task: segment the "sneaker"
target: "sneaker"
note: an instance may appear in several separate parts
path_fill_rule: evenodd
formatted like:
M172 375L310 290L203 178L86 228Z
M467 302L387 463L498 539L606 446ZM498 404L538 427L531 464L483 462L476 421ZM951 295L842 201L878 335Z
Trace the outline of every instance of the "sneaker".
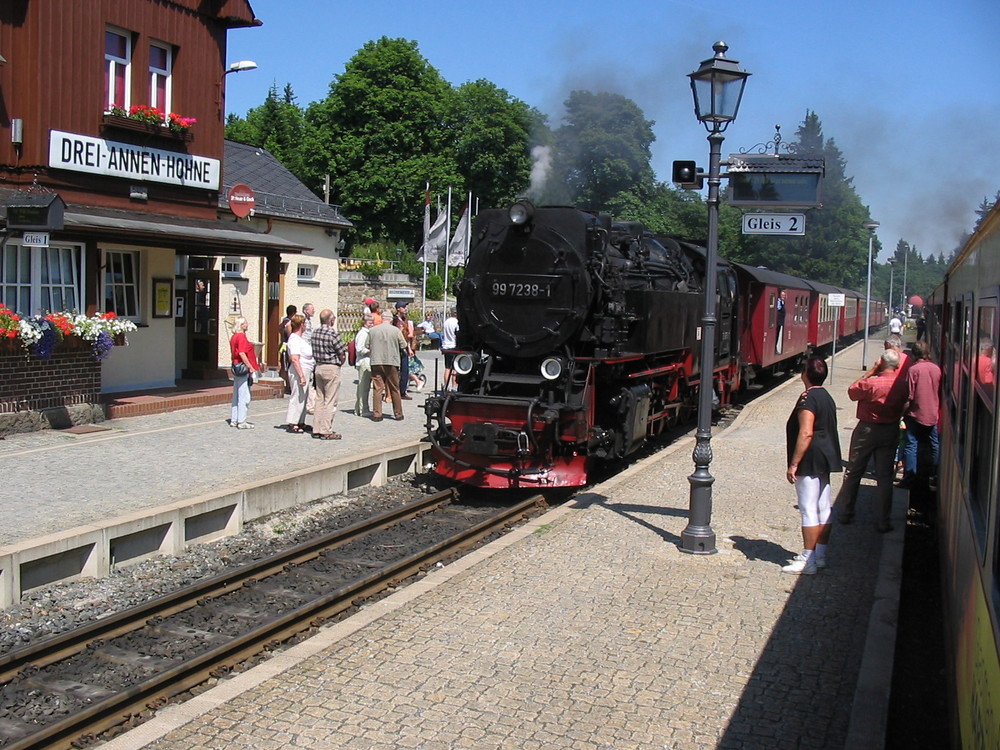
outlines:
M237 423L237 428L246 430L255 428L255 424L247 422Z
M818 568L814 561L807 562L799 556L796 556L800 559L795 559L789 564L782 568L782 572L794 574L813 575L817 573Z
M827 567L827 562L825 557L823 558L813 557L813 562L818 569L822 569ZM793 561L804 561L805 559L800 553L793 558Z

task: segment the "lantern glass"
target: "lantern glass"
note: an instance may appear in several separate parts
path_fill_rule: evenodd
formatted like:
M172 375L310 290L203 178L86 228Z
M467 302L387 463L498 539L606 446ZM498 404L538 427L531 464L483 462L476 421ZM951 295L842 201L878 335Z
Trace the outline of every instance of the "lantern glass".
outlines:
M728 48L722 41L713 46L716 56L702 62L698 70L690 75L697 119L703 123L726 124L736 118L746 81L750 74L740 69L738 62L724 57Z
M692 88L695 100L696 117L703 122L729 122L736 118L746 80L745 76L737 77L714 71L705 77L692 77Z

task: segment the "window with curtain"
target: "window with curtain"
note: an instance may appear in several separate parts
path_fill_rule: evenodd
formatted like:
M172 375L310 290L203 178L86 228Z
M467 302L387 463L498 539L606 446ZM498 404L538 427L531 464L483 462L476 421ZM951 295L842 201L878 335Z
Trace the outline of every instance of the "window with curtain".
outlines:
M109 109L115 106L127 109L130 104L130 83L132 48L130 35L123 30L108 28L105 34L105 106Z
M139 264L138 253L133 251L104 251L104 312L115 312L118 316L137 320L139 316Z
M75 245L55 245L47 247L25 247L12 242L7 244L0 255L0 301L10 309L22 315L35 315L53 312L82 312L81 264L82 260L82 247Z
M150 82L150 105L159 109L166 115L171 111L172 80L171 76L172 68L172 49L166 45L159 43L152 43L149 50L150 54L149 70Z

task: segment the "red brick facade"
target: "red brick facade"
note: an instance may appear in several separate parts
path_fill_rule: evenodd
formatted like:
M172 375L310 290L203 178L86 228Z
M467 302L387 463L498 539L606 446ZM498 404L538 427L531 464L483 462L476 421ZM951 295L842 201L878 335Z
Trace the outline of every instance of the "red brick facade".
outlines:
M57 346L49 360L42 360L30 354L16 341L0 341L0 415L88 404L98 404L101 385L101 363L93 357L90 343L74 338L66 340Z

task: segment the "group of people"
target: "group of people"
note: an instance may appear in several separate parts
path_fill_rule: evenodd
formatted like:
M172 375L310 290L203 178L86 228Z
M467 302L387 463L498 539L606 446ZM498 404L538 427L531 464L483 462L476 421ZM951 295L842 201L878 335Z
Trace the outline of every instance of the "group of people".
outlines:
M927 342L915 341L909 354L903 352L900 335L891 332L884 342L884 351L878 361L847 389L849 398L857 403L857 425L852 434L843 483L833 503L829 474L843 470L837 427L835 402L823 387L828 371L825 361L815 356L809 358L801 376L806 389L798 398L786 425L787 480L794 485L801 517L803 551L781 569L787 573L814 574L825 565L834 508L841 524L852 524L861 480L870 459L875 464L877 531L884 533L893 529L890 519L897 450L903 455L904 475L896 485L907 490L934 477L938 461L938 433L941 369L930 360Z
M294 305L287 306L285 318L280 323L283 342L279 350L290 396L286 413L287 431L296 435L310 431L315 439L338 440L342 436L333 429L341 381L341 367L347 363L347 348L335 327L336 316L330 309L323 309L319 315L319 325L314 326L315 306L307 302L300 315ZM234 389L230 425L240 429L251 429L255 426L246 419L250 400L250 384L261 369L253 346L246 337L247 321L241 316L235 322L233 335L230 340L233 368ZM307 414L312 414L314 423L311 430L306 429Z
M410 387L418 391L424 386L418 372L422 367L416 357L418 329L434 339L433 315L427 314L423 322L415 327L408 315L408 304L404 301L396 301L394 315L388 321L382 317L377 300L369 298L364 301L364 322L354 338L358 382L354 411L356 415L378 421L384 420L383 403L391 403L394 420L404 419L401 402L412 398L409 394ZM439 336L446 363L445 383L448 377L449 349L455 349L454 335L457 330L457 319L452 315L445 320L442 332Z
M358 378L354 414L382 422L384 403L391 403L393 419L403 420L402 400L411 400L410 389L418 391L423 387L422 366L416 356L418 330L439 341L445 357L445 382L448 382L458 324L453 313L446 318L441 334L435 331L431 313L416 327L408 317L408 302L397 301L392 316L384 316L376 299L364 299L363 323L353 340ZM348 363L348 348L335 328L336 315L329 309L320 312L318 325L314 326L315 306L307 302L299 314L296 305L289 305L280 326L282 342L279 352L287 388L290 396L286 415L287 431L296 434L311 432L314 438L329 440L341 439L341 435L332 429L341 385L341 368ZM230 344L233 369L233 393L230 425L239 429L253 429L255 425L247 420L251 393L250 386L261 370L254 347L247 337L248 321L240 316L235 322ZM310 431L306 423L308 414L313 414L314 425Z
M307 303L299 315L291 305L282 324L282 334L286 339L283 345L290 398L286 413L287 431L294 434L307 433L307 414L312 413L314 423L311 431L314 438L326 440L339 440L342 436L333 429L341 382L341 367L347 363L347 348L335 327L336 317L332 310L324 309L319 313L319 326L313 326L314 306Z

